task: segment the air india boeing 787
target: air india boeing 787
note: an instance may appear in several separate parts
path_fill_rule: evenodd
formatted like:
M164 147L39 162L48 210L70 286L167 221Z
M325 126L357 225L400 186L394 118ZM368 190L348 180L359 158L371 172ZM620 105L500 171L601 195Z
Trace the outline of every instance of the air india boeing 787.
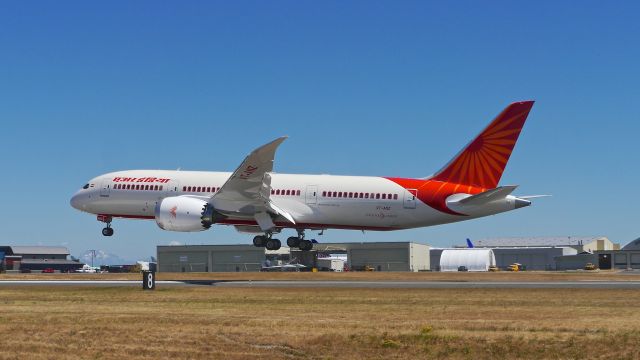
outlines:
M513 210L530 205L529 197L518 197L511 195L517 186L497 186L534 101L524 101L510 104L472 141L444 167L432 176L421 179L390 177L281 174L272 171L276 149L286 138L282 137L253 150L233 173L154 170L134 170L109 173L92 179L71 198L71 205L76 209L97 215L97 219L107 225L101 232L106 236L113 236L112 219L117 218L152 219L161 229L184 232L203 231L215 224L234 225L239 231L257 233L253 240L254 245L272 250L280 248L281 241L271 236L286 228L296 229L298 235L287 238L287 246L308 250L313 247L313 241L305 239L305 230L344 229L385 231L422 227L467 220Z

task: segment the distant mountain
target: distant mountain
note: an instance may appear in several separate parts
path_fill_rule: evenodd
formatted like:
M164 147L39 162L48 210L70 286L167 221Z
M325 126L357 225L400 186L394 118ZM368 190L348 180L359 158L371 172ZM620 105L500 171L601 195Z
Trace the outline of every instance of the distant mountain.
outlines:
M107 265L115 265L134 264L137 262L135 260L125 259L115 254L109 253L103 250L95 250L95 256L93 262L94 266ZM92 251L86 250L79 258L80 261L86 264L91 264L92 256Z

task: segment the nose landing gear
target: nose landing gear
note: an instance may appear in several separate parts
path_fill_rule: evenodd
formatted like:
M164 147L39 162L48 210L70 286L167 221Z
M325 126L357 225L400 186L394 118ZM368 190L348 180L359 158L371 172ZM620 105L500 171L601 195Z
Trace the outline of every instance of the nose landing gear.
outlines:
M106 227L102 229L102 235L105 236L109 237L113 235L114 234L114 230L111 226L112 218L112 216L106 215L97 215L97 220L106 224Z

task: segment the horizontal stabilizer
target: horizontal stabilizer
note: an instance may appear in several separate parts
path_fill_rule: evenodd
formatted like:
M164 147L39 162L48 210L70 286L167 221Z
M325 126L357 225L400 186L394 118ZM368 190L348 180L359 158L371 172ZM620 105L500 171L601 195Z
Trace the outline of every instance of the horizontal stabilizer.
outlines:
M517 187L517 185L511 185L507 186L503 186L480 193L463 199L459 201L460 204L469 205L478 205L487 203L498 199L502 199L513 192Z
M518 196L518 198L525 199L525 200L528 199L539 198L546 197L550 197L553 195L530 195L526 196Z

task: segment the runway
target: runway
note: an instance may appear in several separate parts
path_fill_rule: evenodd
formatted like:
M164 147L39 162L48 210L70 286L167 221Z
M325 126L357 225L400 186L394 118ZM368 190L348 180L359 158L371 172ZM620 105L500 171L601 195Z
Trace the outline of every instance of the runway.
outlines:
M555 281L551 282L539 281L406 281L300 281L293 280L285 281L245 281L183 280L178 281L168 280L160 280L155 282L157 287L170 286L204 286L225 288L230 287L236 287L249 288L253 287L266 288L379 288L402 289L472 289L476 288L483 289L489 288L502 289L525 289L548 288L587 289L640 289L640 281ZM127 280L0 280L0 287L15 286L92 286L96 287L141 286L141 281Z

